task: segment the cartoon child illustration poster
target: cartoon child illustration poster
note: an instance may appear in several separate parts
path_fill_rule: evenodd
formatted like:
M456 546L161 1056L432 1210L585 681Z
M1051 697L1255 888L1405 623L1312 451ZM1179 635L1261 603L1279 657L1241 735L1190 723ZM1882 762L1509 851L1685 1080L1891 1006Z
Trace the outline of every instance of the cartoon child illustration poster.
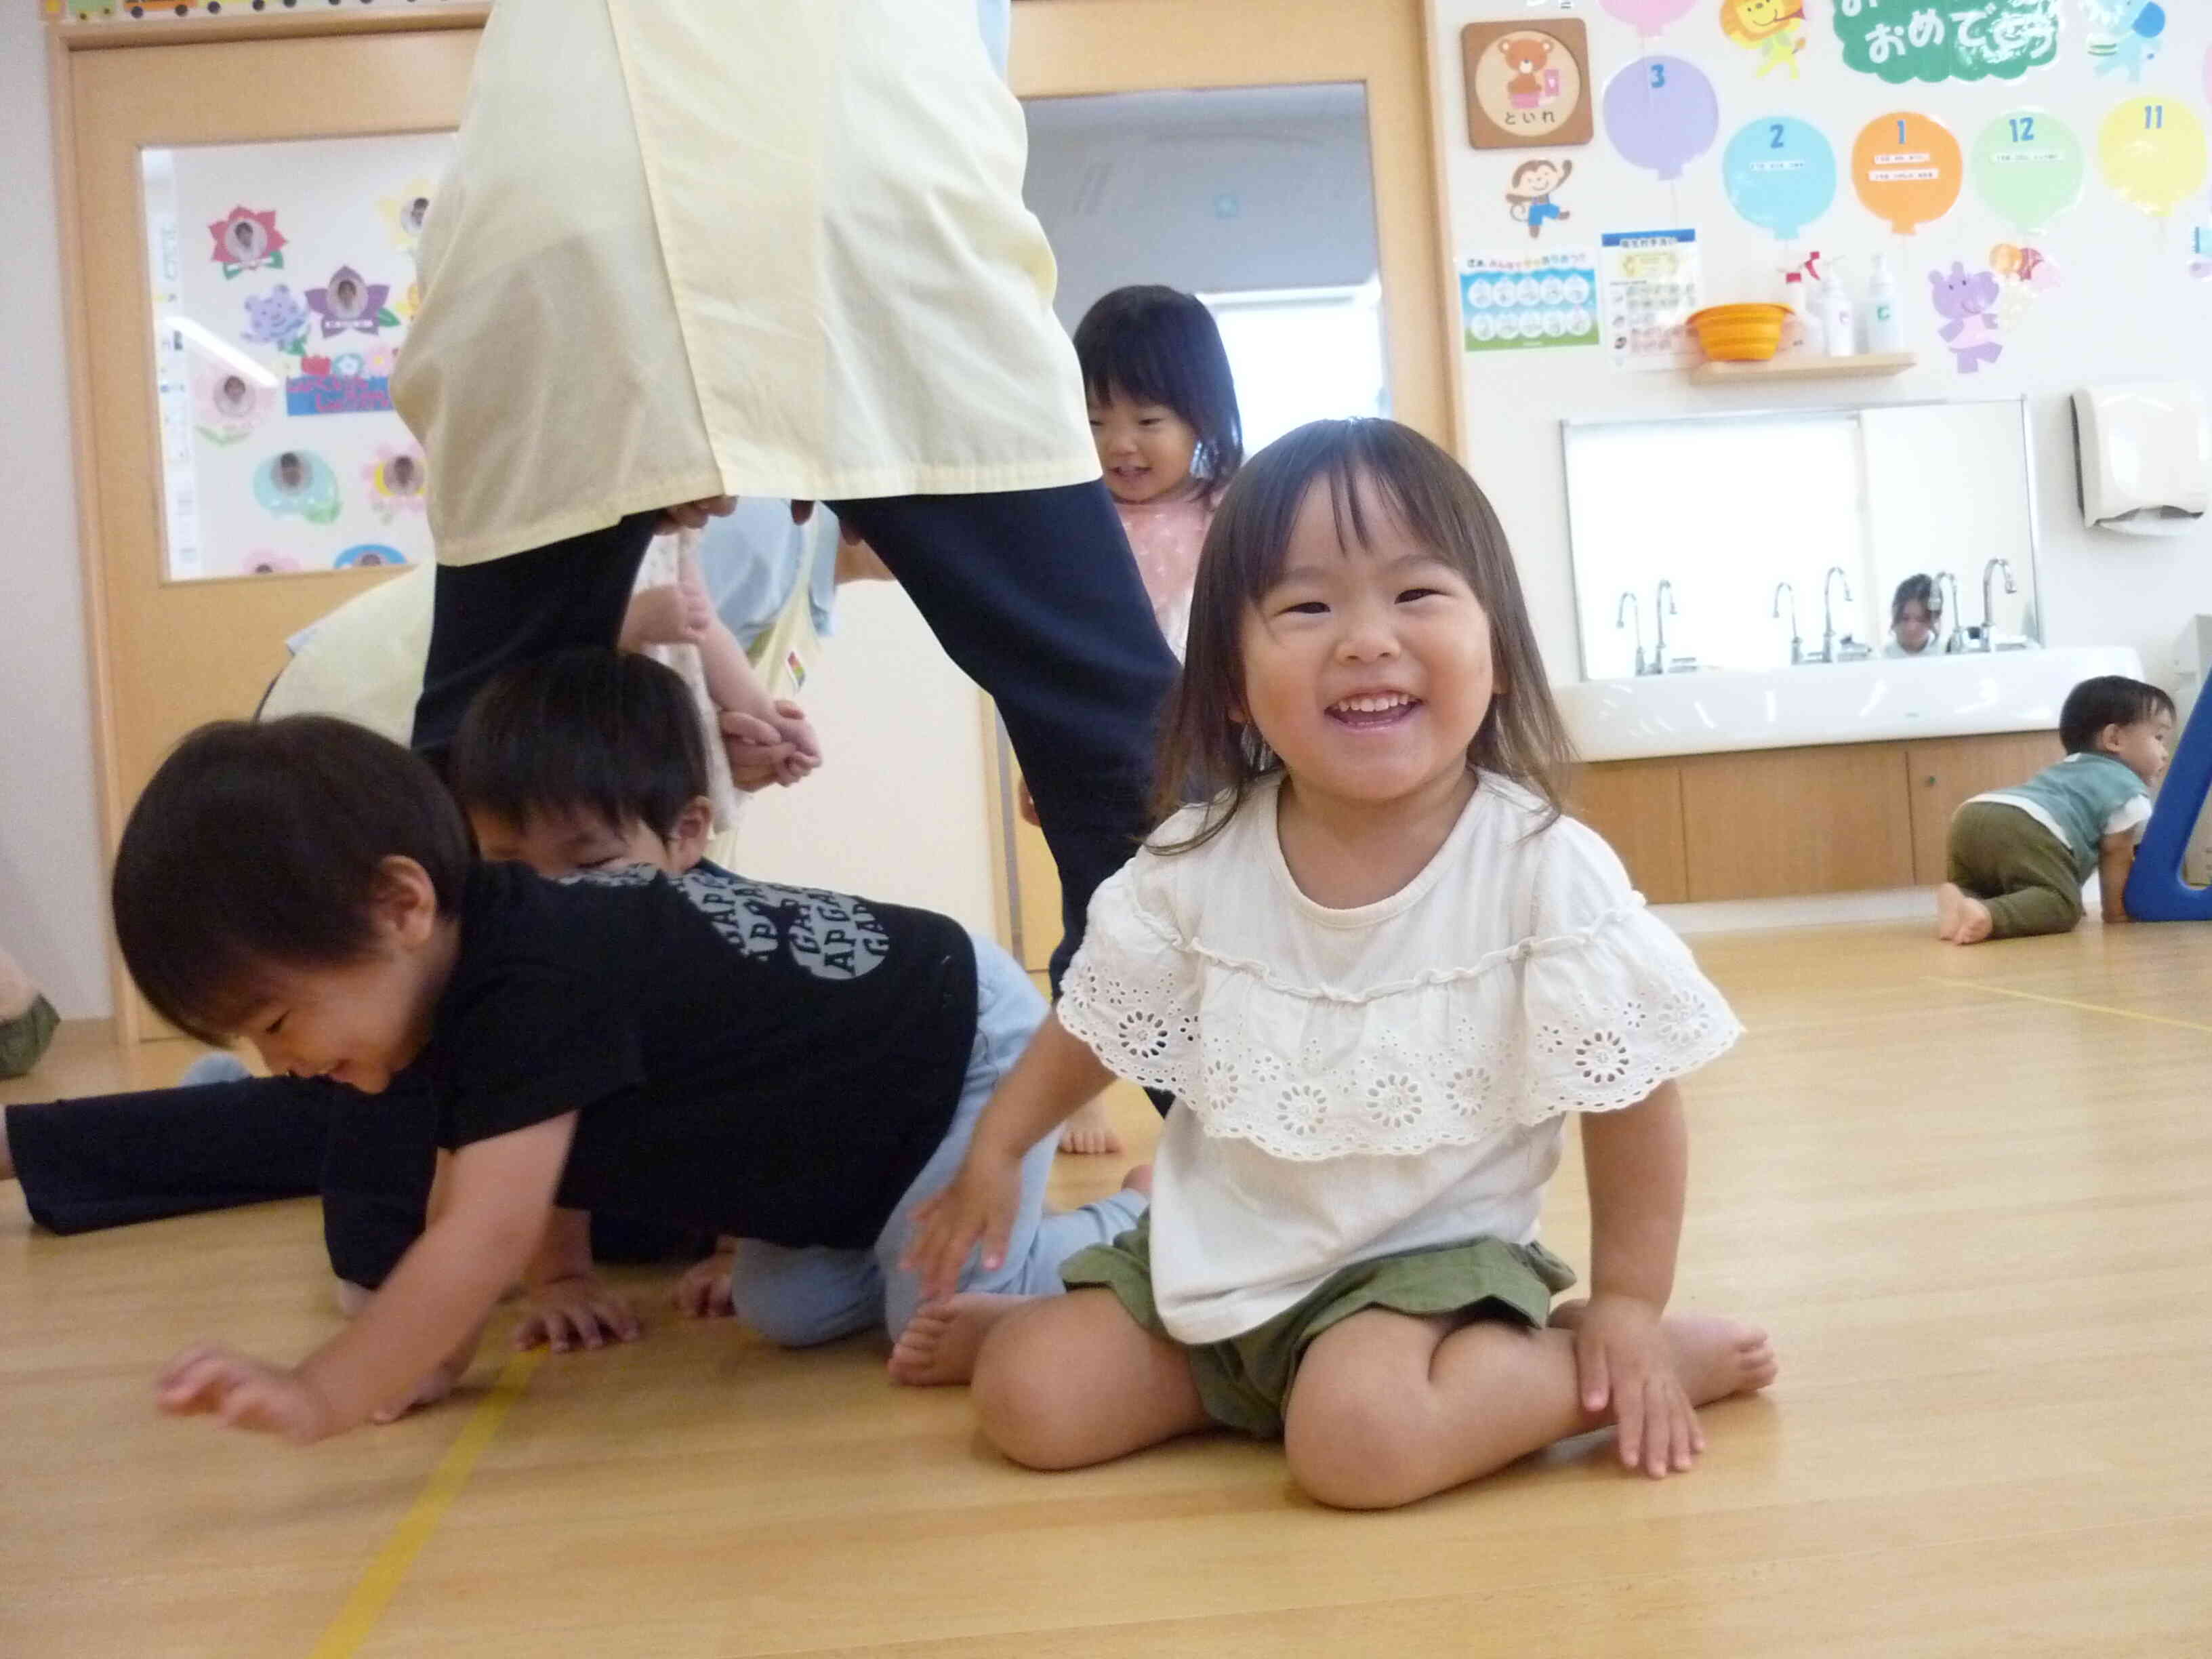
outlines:
M1519 164L1514 170L1505 198L1511 218L1527 225L1532 240L1538 239L1546 222L1571 219L1571 214L1552 202L1553 194L1566 183L1573 170L1572 161L1533 159Z
M1720 0L1720 21L1723 32L1739 46L1759 52L1761 58L1756 73L1760 78L1777 68L1786 68L1792 80L1799 77L1797 57L1805 48L1803 0Z

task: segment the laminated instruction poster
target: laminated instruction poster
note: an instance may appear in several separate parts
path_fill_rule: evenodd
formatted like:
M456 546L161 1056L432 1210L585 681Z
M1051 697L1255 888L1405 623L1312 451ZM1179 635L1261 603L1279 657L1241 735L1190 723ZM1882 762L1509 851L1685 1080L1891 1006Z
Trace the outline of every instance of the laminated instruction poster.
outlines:
M1601 282L1606 337L1616 368L1625 369L1674 369L1694 364L1700 355L1688 332L1687 319L1700 306L1699 251L1693 228L1603 234L1601 238Z
M1595 345L1600 342L1595 257L1587 248L1468 255L1462 259L1460 278L1463 350L1475 352Z
M452 135L430 133L143 149L141 154L155 357L152 368L162 438L165 576L173 581L417 563L430 556L425 459L391 404L390 381L416 306L416 251L435 183L453 154Z

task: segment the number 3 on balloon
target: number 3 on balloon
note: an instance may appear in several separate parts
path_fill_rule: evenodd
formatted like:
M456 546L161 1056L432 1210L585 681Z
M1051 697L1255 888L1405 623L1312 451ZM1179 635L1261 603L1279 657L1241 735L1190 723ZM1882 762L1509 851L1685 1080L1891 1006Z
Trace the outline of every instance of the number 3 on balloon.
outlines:
M1661 89L1666 86L1665 64L1655 63L1650 66L1650 87L1653 89Z

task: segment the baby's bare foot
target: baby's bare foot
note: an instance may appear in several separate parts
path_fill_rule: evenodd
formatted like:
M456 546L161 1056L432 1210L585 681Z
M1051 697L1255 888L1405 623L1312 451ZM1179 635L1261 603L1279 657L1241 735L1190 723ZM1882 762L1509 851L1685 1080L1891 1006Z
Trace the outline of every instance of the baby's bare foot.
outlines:
M1059 1145L1060 1152L1081 1155L1109 1155L1122 1152L1124 1146L1102 1103L1095 1100L1079 1109L1062 1127Z
M985 1335L994 1323L1035 1297L983 1292L964 1292L920 1307L896 1340L888 1367L893 1382L909 1386L931 1386L966 1382L971 1379L976 1358Z
M1942 940L1960 945L1980 943L1990 936L1993 924L1987 905L1964 892L1956 884L1945 883L1936 890L1939 915L1938 938Z
M1662 1320L1662 1329L1670 1346L1678 1377L1692 1406L1704 1406L1735 1395L1754 1393L1772 1384L1779 1367L1767 1334L1753 1327L1721 1316L1697 1314L1669 1314ZM1587 1302L1579 1299L1560 1304L1553 1310L1549 1323L1560 1328L1575 1329L1587 1309Z
M1132 1167L1126 1174L1122 1186L1123 1190L1133 1191L1150 1199L1153 1187L1153 1168L1150 1163Z

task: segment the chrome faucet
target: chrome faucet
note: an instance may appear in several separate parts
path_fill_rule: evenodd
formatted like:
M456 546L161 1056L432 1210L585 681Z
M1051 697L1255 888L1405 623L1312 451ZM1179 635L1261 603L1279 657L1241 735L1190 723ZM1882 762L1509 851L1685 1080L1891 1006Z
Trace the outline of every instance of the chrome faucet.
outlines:
M2018 593L2014 573L2008 561L2002 557L1992 557L1985 565L1983 578L1983 594L1984 604L1983 631L1980 649L1983 653L1994 652L1996 638L1993 610L1993 577L1999 570L2002 572L2005 594L2010 595Z
M1642 678L1647 672L1646 662L1641 630L1640 609L1637 595L1632 591L1624 591L1620 596L1616 609L1616 630L1626 628L1633 618L1635 629L1634 675Z
M1846 572L1839 564L1829 568L1824 578L1823 596L1824 617L1824 631L1821 653L1818 660L1832 664L1836 662L1836 638L1832 619L1832 596L1834 582L1839 578L1843 579L1844 597L1847 604L1855 603Z
M1959 653L1963 648L1963 614L1960 604L1959 580L1955 573L1941 569L1934 577L1939 601L1942 602L1943 587L1948 582L1949 592L1947 613L1950 622L1950 631L1942 648L1945 654Z
M1786 593L1790 595L1790 660L1793 666L1801 665L1804 659L1802 637L1800 632L1793 586L1787 580L1778 583L1774 592L1771 617L1778 620L1782 615L1782 596Z
M1670 579L1661 579L1655 592L1655 620L1656 637L1654 658L1650 671L1653 674L1664 675L1669 671L1665 625L1666 617L1677 614L1673 594L1673 585Z

